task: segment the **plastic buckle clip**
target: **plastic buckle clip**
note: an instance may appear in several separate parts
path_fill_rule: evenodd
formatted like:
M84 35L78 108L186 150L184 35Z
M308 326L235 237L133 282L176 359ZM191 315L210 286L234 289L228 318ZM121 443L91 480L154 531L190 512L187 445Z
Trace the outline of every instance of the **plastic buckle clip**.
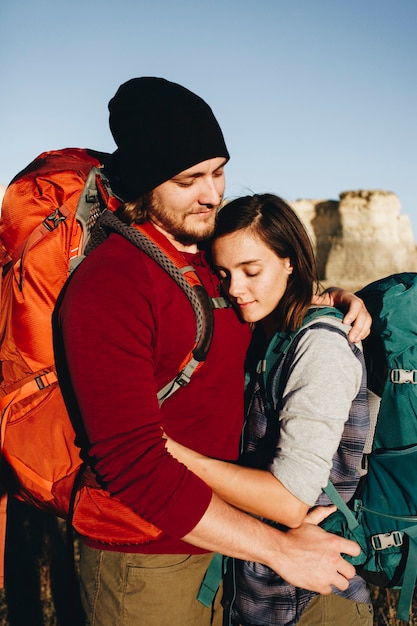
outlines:
M181 387L185 387L190 381L190 377L183 369L178 375L175 379L175 383L176 383Z
M401 384L411 383L412 384L417 384L417 370L392 369L390 376L391 382Z
M372 547L376 550L383 550L388 548L401 546L403 544L403 540L402 533L396 530L391 532L383 533L376 535L371 536L371 541Z
M44 219L43 223L47 230L52 231L57 228L60 223L66 219L66 216L65 216L60 213L58 208L56 208L55 211Z
M45 383L42 379L42 376L37 376L39 377L35 377L35 381L41 391L43 389L47 386L47 382L45 385Z

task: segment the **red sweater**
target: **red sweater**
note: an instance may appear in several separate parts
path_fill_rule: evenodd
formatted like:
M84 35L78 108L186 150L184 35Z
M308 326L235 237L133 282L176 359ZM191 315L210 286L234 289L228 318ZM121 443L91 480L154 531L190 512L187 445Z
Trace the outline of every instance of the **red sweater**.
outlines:
M179 366L194 343L196 325L192 308L187 298L165 271L125 239L117 235L112 235L86 258L72 277L59 310L59 319L71 380L90 444L89 452L96 460L96 468L110 493L165 532L157 541L126 549L134 552L165 553L202 552L178 540L194 527L205 513L211 498L211 489L167 453L161 436L162 429L174 439L204 454L228 460L236 460L243 418L244 358L249 340L249 328L238 321L233 309L214 310L215 326L213 341L206 362L194 375L189 385L179 390L159 408L156 393L177 373ZM203 253L186 256L196 269L210 296L219 296L218 281L209 268Z

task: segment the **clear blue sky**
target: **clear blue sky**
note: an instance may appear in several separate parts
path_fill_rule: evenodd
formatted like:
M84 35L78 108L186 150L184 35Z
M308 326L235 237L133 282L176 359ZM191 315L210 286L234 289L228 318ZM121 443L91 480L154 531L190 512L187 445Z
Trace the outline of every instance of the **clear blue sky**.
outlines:
M395 192L400 198L402 211L411 217L417 239L417 0L185 0L173 2L161 0L2 0L0 6L0 183L5 184L36 155L45 150L73 146L113 151L115 146L108 128L107 104L121 83L137 75L162 76L186 86L208 100L221 124L232 158L227 167L227 196L270 191L292 200L299 198L338 198L340 191L377 188Z

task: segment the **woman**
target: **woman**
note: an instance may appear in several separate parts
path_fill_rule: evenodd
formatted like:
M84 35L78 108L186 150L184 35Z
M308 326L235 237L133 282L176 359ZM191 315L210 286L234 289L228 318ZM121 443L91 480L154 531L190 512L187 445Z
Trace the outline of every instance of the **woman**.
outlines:
M261 365L269 345L268 358L273 358L273 347L302 324L318 286L315 258L307 233L293 210L280 197L267 194L244 197L229 203L219 213L212 250L214 263L225 290L243 320L254 325L254 334L247 360L246 421L243 433L240 466L201 456L168 440L169 450L199 475L226 501L253 514L289 527L298 527L312 506L329 502L321 491L330 478L347 502L353 494L359 478L357 469L369 426L369 417L366 401L366 372L361 348L347 339L349 328L335 317L320 318L306 327L294 344L285 366L288 376L285 385L274 399L277 409L271 412L266 409L266 394L272 390L263 389ZM225 586L226 623L249 626L334 624L338 626L357 624L372 625L372 608L368 589L362 578L355 576L346 592L322 596L291 586L264 565L236 560L231 562Z

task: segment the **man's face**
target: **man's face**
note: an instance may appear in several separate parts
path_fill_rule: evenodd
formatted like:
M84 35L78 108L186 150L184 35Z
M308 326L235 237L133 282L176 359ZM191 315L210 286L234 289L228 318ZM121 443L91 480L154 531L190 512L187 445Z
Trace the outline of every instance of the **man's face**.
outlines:
M174 177L155 188L152 193L152 205L149 211L149 218L155 226L167 236L178 249L185 251L193 251L197 243L213 235L217 210L221 202L225 188L224 167L227 160L223 157L216 157L202 162L185 170Z

